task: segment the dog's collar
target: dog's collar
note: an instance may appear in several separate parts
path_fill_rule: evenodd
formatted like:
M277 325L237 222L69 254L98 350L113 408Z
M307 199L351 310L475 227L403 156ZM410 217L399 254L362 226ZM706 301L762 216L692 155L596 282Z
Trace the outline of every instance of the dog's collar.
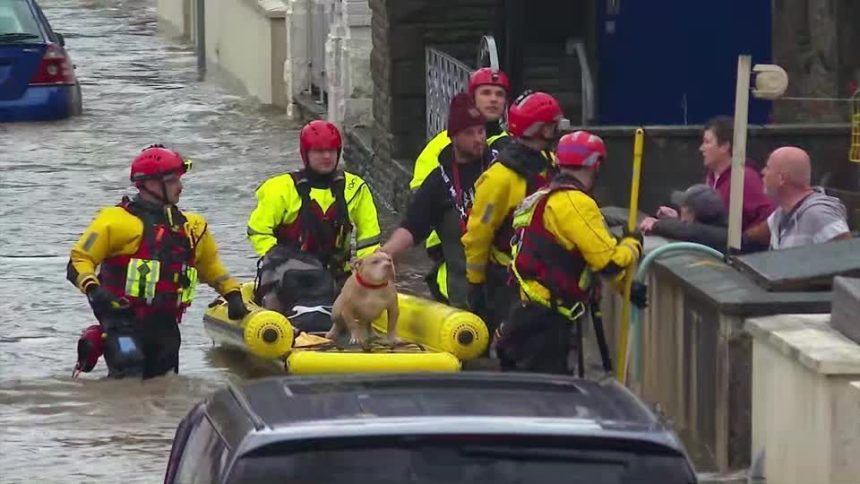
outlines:
M383 283L379 284L372 284L362 279L359 273L355 271L355 277L360 286L370 289L377 289L382 288L388 286L388 282Z

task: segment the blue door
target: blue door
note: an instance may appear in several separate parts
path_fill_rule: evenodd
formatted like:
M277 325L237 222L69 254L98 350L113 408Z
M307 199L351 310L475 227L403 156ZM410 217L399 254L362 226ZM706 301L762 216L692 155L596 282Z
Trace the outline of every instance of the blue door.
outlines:
M712 116L733 114L737 56L742 53L752 55L753 63L771 63L771 18L770 1L724 0L720 2L707 2L703 0L598 0L599 60L598 89L600 122L604 124L700 124ZM750 123L765 123L771 106L766 101L753 100L750 104Z

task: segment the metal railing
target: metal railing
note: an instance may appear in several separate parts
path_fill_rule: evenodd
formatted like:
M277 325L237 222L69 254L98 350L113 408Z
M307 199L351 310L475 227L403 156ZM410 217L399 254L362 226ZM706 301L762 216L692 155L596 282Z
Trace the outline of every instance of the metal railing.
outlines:
M581 84L581 120L582 126L587 126L591 121L595 119L595 108L594 84L593 77L588 62L584 42L580 40L571 39L567 41L576 54L580 68Z
M454 95L467 90L469 77L473 69L464 63L443 52L428 46L426 50L426 134L428 140L446 128L448 111L450 102ZM482 37L478 47L477 66L482 67L487 66L495 70L499 69L499 57L495 41L492 36L487 35Z
M453 57L432 47L427 47L425 49L426 57L426 132L428 140L446 128L448 111L450 102L454 95L467 89L468 81L472 69L464 63Z

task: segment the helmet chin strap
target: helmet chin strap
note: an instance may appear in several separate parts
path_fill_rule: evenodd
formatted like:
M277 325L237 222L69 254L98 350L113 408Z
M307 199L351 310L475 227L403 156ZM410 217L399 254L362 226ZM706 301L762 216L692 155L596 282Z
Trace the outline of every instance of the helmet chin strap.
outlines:
M174 205L168 201L167 196L166 185L162 177L158 179L160 186L161 190L161 194L158 194L150 190L142 183L138 187L139 191L144 192L151 196L160 202L162 205L167 206Z

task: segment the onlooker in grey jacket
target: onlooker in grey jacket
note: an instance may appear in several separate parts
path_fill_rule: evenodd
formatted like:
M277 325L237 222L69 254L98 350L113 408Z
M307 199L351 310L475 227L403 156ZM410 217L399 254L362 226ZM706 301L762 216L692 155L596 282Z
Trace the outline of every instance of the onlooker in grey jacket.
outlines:
M778 207L765 222L747 231L747 236L762 243L768 242L771 249L782 249L851 238L851 234L847 223L845 206L839 199L826 195L822 190L810 187L811 165L809 156L803 149L788 146L779 148L772 152L763 171L763 178L766 191L776 202Z

